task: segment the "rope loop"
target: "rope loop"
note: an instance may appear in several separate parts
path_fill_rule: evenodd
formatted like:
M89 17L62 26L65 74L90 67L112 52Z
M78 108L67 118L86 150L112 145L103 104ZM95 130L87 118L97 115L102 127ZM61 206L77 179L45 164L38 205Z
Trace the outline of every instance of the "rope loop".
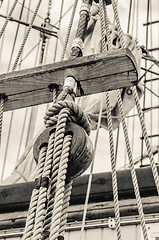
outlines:
M87 134L90 135L90 120L89 118L78 105L74 102L71 102L66 100L64 101L60 101L52 105L53 106L49 108L44 117L44 122L47 128L48 127L55 125L57 122L57 116L62 109L65 108L69 109L70 110L70 114L69 119L70 120L84 128Z

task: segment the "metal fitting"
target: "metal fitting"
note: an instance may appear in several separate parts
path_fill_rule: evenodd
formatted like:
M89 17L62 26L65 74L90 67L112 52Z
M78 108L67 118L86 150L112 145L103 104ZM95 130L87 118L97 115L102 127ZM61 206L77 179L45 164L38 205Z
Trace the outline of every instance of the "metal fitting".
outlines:
M108 227L113 230L116 228L116 223L114 218L109 217L108 222Z
M87 12L89 15L90 11L90 6L88 4L84 3L83 2L80 9L80 13L83 11Z
M72 44L72 48L77 47L82 51L80 52L83 52L84 46L84 44L81 38L78 37L74 39Z
M76 94L77 90L77 83L74 77L73 76L70 76L66 77L64 82L63 89L67 88L72 89L75 94Z

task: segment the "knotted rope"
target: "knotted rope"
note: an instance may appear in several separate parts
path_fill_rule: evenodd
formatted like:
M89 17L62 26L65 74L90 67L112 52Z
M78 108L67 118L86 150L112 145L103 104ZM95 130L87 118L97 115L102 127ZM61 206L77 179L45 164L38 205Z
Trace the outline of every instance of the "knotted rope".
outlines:
M72 179L80 174L80 172L75 173L70 179L66 179L67 175L68 160L72 138L71 134L65 136L66 126L68 121L72 121L85 129L86 133L90 134L90 128L89 119L83 112L74 102L75 94L70 87L64 86L62 93L58 97L55 103L48 110L44 118L46 127L56 126L56 130L51 135L49 139L45 163L43 167L43 171L40 178L45 180L45 184L41 185L34 205L36 208L36 214L34 206L34 214L28 216L25 233L22 239L29 239L28 236L32 239L64 239L64 233L67 215L67 210L69 203L72 185ZM77 37L84 41L84 35L87 22L88 13L87 8L89 1L84 0L83 3L80 16L80 21L76 36ZM80 46L73 45L71 58L82 54ZM41 182L41 180L37 180L37 182ZM35 225L31 224L35 221ZM68 36L65 41L68 41ZM62 57L63 59L64 54L63 52ZM65 100L67 99L72 101ZM64 49L65 52L66 47Z

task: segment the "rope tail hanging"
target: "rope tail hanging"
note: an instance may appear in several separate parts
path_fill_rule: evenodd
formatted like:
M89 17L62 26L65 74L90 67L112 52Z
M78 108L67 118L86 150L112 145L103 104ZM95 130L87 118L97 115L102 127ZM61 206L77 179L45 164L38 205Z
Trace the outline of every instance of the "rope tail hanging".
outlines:
M78 176L86 170L92 161L93 151L92 144L88 136L90 133L90 129L89 118L84 113L79 106L76 105L74 101L77 87L76 79L69 74L65 80L63 90L51 107L48 110L44 118L46 128L43 133L41 133L35 143L33 152L35 160L38 161L38 168L37 177L35 181L35 187L33 191L27 218L23 240L48 239L64 239L65 228L66 224L67 214L71 192L73 179ZM90 4L88 0L84 0L80 12L80 17L75 40L73 43L71 58L82 56L82 48L88 21Z

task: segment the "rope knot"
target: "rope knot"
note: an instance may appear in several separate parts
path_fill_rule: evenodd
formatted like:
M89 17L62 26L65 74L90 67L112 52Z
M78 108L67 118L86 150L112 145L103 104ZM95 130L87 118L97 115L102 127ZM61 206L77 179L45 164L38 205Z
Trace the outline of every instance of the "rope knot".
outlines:
M71 102L67 100L63 101L58 101L58 102L53 104L52 107L49 108L44 117L44 122L46 127L49 127L54 125L57 124L57 120L59 120L59 117L57 117L59 114L60 112L61 118L66 116L67 114L68 116L68 120L69 120L79 125L84 128L87 134L90 135L90 120L89 118L83 111L75 102Z

